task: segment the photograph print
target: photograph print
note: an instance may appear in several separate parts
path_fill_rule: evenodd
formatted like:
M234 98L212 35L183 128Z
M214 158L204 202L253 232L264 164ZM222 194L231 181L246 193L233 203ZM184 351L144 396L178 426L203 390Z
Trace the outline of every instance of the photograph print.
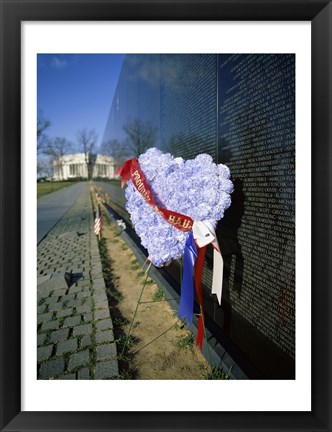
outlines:
M71 54L52 53L37 55L37 380L295 380L295 54Z

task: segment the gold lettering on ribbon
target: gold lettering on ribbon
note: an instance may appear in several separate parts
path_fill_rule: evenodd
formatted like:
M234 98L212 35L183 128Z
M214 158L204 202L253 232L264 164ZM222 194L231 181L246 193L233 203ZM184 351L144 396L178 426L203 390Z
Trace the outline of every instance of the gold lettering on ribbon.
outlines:
M186 219L183 221L182 227L186 229L191 229L192 227L191 221Z
M136 176L140 177L140 176L137 170L136 171L132 173L133 178L134 177L138 177Z
M183 219L183 221L181 217L176 218L176 216L170 215L169 214L168 222L172 224L172 225L176 225L180 226L185 229L191 229L192 227L191 221L187 219Z
M137 189L145 200L148 202L151 201L151 197L150 197L148 192L145 187L140 175L138 171L137 170L133 172L132 175L133 178Z

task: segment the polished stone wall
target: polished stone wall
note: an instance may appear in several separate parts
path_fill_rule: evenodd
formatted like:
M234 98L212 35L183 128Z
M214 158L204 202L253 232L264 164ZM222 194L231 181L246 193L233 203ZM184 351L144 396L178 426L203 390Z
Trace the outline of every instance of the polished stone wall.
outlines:
M205 320L215 336L253 378L295 378L295 56L291 54L233 54L189 55L143 55L127 56L112 106L104 138L115 137L120 141L124 139L123 126L129 118L152 123L158 132L154 145L177 156L191 158L202 152L209 153L216 162L225 164L230 168L235 188L231 205L218 225L217 232L225 264L222 305L210 294L212 271L212 251L207 254L203 277Z

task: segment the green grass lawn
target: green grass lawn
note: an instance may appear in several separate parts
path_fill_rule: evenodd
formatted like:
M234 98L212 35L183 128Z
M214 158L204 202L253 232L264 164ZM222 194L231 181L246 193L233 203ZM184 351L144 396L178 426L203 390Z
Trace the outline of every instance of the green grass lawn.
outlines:
M60 181L58 182L51 182L37 183L37 198L39 198L44 195L48 194L63 188L74 184L74 182L64 181Z

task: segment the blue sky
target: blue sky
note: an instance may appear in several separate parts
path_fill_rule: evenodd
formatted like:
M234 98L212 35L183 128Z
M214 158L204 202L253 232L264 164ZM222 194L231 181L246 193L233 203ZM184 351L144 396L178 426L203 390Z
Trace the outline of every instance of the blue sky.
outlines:
M98 135L98 147L101 143L124 57L120 54L39 54L37 60L37 96L38 110L42 110L44 116L51 121L51 125L47 132L49 137L65 137L76 145L77 131L82 128L95 129Z

